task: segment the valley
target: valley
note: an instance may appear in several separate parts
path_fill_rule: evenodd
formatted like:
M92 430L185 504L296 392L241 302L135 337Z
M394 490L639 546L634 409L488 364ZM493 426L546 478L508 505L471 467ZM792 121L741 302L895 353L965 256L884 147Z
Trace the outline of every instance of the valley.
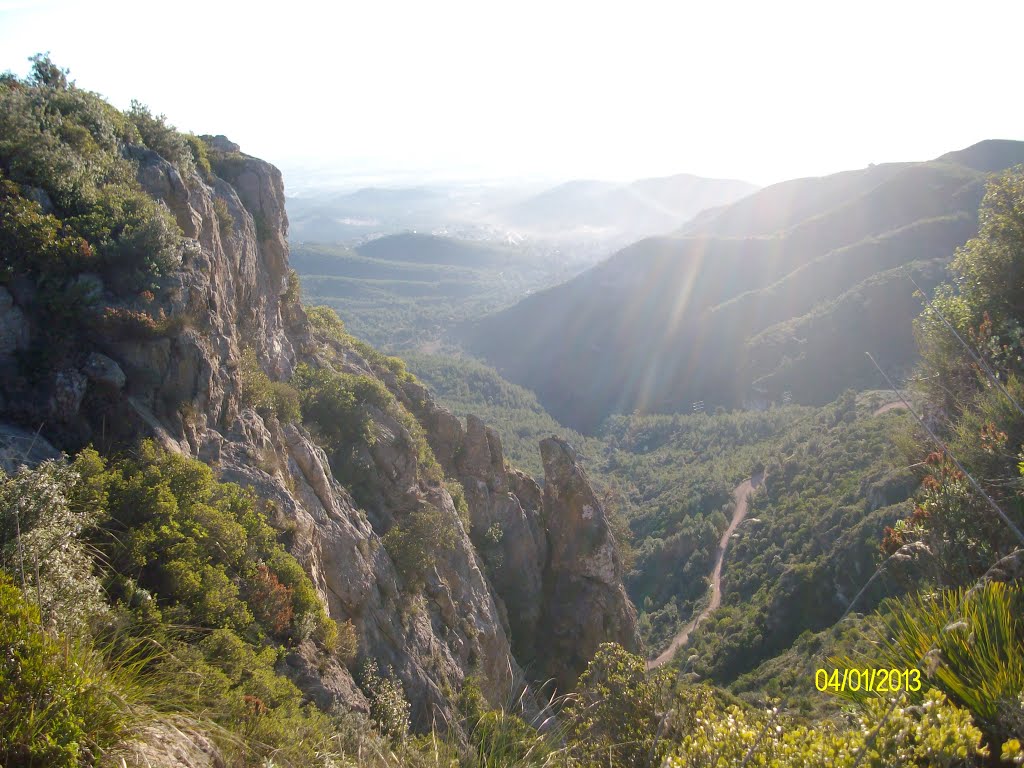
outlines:
M34 55L27 76L0 75L0 766L11 768L694 768L698 766L1011 768L1024 760L1024 309L1024 141L988 140L923 161L885 163L767 185L684 174L621 181L443 182L350 189L304 183L291 196L283 173L224 135L186 133L137 100L127 110L78 85L45 54ZM896 670L917 689L872 692L829 683L867 669ZM863 354L869 352L900 390L892 391Z
M706 606L675 635L667 648L654 659L648 662L648 669L656 668L672 660L679 648L684 648L690 635L698 625L721 605L721 576L722 566L730 541L736 529L747 516L749 496L763 483L763 473L742 482L733 492L734 511L728 527L723 533L716 552L712 571L709 578L710 596Z

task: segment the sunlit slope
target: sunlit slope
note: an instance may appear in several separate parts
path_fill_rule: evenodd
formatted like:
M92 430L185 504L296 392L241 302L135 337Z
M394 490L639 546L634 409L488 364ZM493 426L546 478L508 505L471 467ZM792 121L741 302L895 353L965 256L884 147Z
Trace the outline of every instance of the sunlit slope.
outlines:
M999 142L979 145L930 162L878 166L819 179L795 180L760 191L692 225L692 234L650 239L632 245L569 282L533 296L500 313L462 326L462 341L512 381L532 389L554 417L581 430L591 430L611 412L688 409L693 401L730 407L790 390L812 402L827 402L848 386L871 386L877 383L866 357L858 368L845 361L843 376L823 376L835 363L836 350L872 351L897 369L910 363L914 356L909 318L919 310L904 264L945 260L974 233L986 173L994 167L1024 161L1024 142ZM767 348L753 355L755 337L772 327L806 317L798 330L817 342L796 349L779 341L779 327L760 339ZM869 279L858 311L850 311L854 296L836 300ZM939 273L919 265L917 281L932 284Z

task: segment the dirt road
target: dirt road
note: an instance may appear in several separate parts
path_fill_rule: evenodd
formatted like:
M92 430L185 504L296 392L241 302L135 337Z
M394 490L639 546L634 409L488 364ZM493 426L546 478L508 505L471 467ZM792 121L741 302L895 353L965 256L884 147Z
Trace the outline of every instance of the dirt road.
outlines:
M721 573L724 556L733 533L746 516L748 509L748 497L763 481L763 474L758 474L738 485L733 493L735 508L730 524L722 536L717 550L711 575L711 595L708 605L676 634L668 648L655 659L647 662L647 669L656 668L668 662L679 648L686 644L690 634L708 615L719 607L721 602Z

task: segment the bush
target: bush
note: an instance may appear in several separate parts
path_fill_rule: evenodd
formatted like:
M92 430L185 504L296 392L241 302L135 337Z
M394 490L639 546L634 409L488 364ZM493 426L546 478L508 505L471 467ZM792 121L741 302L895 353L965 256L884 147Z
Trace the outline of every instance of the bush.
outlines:
M331 649L340 661L347 666L351 666L357 656L358 650L358 640L355 628L351 620L344 620L346 621L336 623L337 629L337 640L333 649Z
M1024 688L1024 623L1020 618L1024 609L1024 595L1020 587L989 581L967 593L963 589L909 597L888 605L871 650L871 666L923 670L919 675L924 683L941 691L955 703L968 709L985 732L990 742L996 745L1016 734L1024 723L1024 713L1019 698ZM867 658L853 662L838 661L836 665L864 667ZM868 699L868 694L846 694L850 699L859 700ZM910 696L918 704L925 695L923 690Z
M75 768L120 742L126 733L129 722L122 707L120 693L96 662L95 656L84 646L57 639L41 630L39 613L25 601L21 591L0 571L0 765L57 768Z
M48 625L53 624L63 631L69 630L82 631L88 618L100 615L106 608L99 580L93 572L93 565L84 534L103 518L102 495L86 494L79 468L91 466L98 456L94 451L85 451L74 465L62 460L46 461L33 470L23 467L12 477L0 470L0 558L36 596L38 606Z
M129 118L135 126L145 146L176 166L181 174L186 177L195 172L195 159L191 142L168 123L165 115L153 115L149 108L137 100L133 100L128 114Z
M410 707L404 696L401 683L390 674L384 676L379 673L376 663L368 660L361 670L360 683L370 702L370 715L383 735L395 740L402 740L408 733L410 724L409 715Z
M230 212L226 202L221 197L213 197L213 206L222 239L229 236L234 225L234 218Z
M244 405L254 408L264 419L274 415L283 423L295 423L301 419L301 401L299 391L286 382L272 381L259 364L255 351L246 347L242 352L240 369L241 389L241 398Z
M645 661L612 642L600 646L578 683L575 696L568 703L565 712L567 730L574 743L571 752L584 763L626 767L644 764L654 747L662 717L667 711L670 701L669 672L663 671L647 676ZM668 748L668 742L661 742L661 755Z
M109 564L120 573L132 573L140 586L157 594L168 617L192 626L246 630L253 622L270 634L300 637L307 626L307 634L332 623L300 565L275 540L275 534L255 506L253 493L233 484L216 482L210 469L201 462L166 453L147 441L140 446L137 458L121 460L105 468L100 461L89 481L106 489L113 529L100 538ZM277 601L273 608L257 603L267 596ZM290 620L285 628L280 625L290 606Z
M417 592L424 587L427 575L437 559L453 549L457 540L457 535L451 520L446 517L442 511L425 503L421 508L413 512L403 521L393 526L385 535L382 541L395 566L410 592Z

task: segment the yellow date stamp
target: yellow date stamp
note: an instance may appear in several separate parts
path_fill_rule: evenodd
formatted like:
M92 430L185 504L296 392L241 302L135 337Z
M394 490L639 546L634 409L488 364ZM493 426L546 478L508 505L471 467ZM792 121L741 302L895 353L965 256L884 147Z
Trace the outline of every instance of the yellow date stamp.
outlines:
M922 690L921 669L876 668L827 669L819 668L815 672L815 686L818 691L835 693L860 692L884 694L885 693L898 693L902 691L915 692Z

